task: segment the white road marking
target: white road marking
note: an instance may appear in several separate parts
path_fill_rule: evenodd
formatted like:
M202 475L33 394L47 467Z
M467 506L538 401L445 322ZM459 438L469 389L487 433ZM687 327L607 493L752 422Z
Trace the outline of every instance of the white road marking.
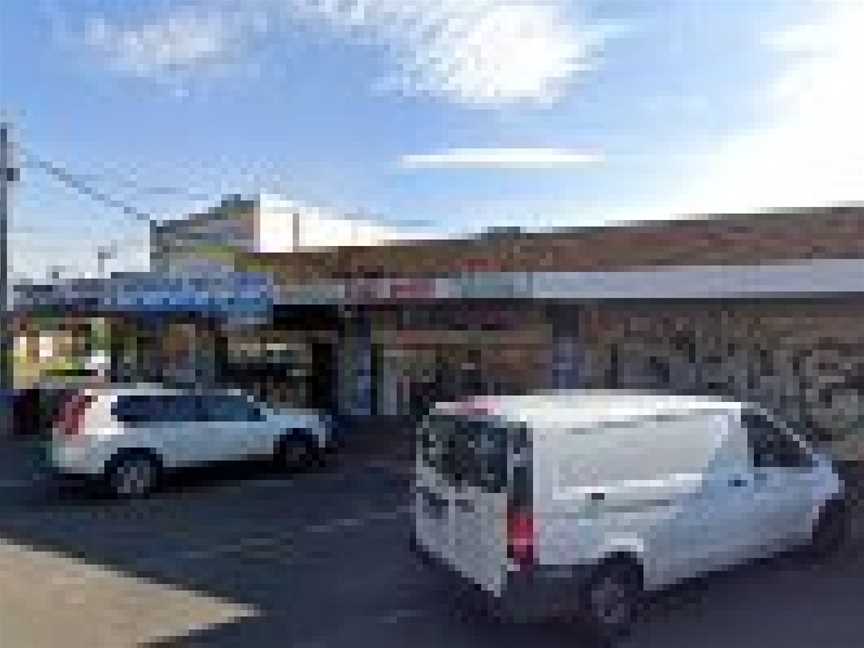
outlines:
M305 535L329 534L343 531L348 528L357 528L365 526L371 523L394 520L403 516L411 509L407 505L386 511L378 511L355 517L338 519L326 523L312 524L294 530L263 535L247 536L232 542L196 550L187 551L180 554L181 559L194 560L205 560L224 555L243 553L249 550L259 550L271 548L282 548L286 545L291 544L299 537Z
M386 460L373 460L363 463L364 467L385 471L407 477L413 476L415 467L413 462L406 463L402 461Z
M31 486L39 483L40 480L34 479L0 479L0 488L18 488Z
M378 618L378 621L390 625L394 625L406 620L420 618L430 615L428 610L414 609L397 609L390 613L382 616Z
M360 518L343 518L335 521L330 525L334 528L347 528L359 526L363 525L364 520Z

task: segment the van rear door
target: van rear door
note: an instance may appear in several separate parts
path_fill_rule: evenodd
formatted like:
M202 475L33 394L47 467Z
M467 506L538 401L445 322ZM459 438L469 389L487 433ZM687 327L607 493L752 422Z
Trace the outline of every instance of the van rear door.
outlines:
M507 535L507 520L514 432L512 427L484 418L436 414L429 417L421 428L417 470L417 539L463 576L490 592L500 594L503 588L508 558Z

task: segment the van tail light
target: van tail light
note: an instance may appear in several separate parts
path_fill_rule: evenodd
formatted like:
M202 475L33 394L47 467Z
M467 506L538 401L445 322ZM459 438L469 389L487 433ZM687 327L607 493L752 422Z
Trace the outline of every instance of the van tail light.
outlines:
M63 406L58 421L57 430L64 436L76 436L80 434L84 415L87 408L93 400L93 397L85 394L76 394L69 398Z
M526 508L508 509L507 524L507 536L508 556L521 568L529 567L534 563L535 555L535 538L534 519L531 510Z

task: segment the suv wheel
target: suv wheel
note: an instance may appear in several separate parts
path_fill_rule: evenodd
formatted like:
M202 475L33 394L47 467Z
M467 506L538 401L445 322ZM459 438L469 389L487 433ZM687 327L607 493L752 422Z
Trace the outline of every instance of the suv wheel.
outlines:
M808 547L808 552L812 558L824 559L829 557L837 551L842 545L847 536L849 519L844 501L840 499L832 499L825 504L814 527L812 537Z
M274 458L277 469L283 472L290 473L298 472L309 467L316 459L312 442L299 433L289 433L279 441Z
M154 491L158 485L160 474L160 464L150 453L124 453L110 462L105 474L107 490L111 496L121 499L130 499L146 497Z
M614 561L600 566L585 588L582 603L582 615L590 631L603 641L608 641L626 635L635 620L642 597L642 578L639 566L630 561Z

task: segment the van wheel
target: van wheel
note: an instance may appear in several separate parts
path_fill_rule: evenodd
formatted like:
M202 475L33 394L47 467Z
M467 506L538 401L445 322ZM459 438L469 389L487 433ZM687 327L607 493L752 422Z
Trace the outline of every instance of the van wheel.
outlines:
M118 499L132 499L148 497L158 487L161 476L161 464L155 456L147 452L125 452L113 458L109 463L105 472L105 485L109 495Z
M828 558L839 550L846 539L848 532L849 518L844 500L838 499L832 499L825 504L813 529L813 534L807 549L809 557L819 560Z
M299 433L289 433L281 438L277 445L274 461L276 467L280 472L289 473L300 472L316 462L316 452L311 441Z
M588 583L583 593L581 610L583 619L592 633L602 641L606 642L623 636L627 634L636 618L643 595L641 570L638 565L628 560L623 560L606 563L600 566Z

